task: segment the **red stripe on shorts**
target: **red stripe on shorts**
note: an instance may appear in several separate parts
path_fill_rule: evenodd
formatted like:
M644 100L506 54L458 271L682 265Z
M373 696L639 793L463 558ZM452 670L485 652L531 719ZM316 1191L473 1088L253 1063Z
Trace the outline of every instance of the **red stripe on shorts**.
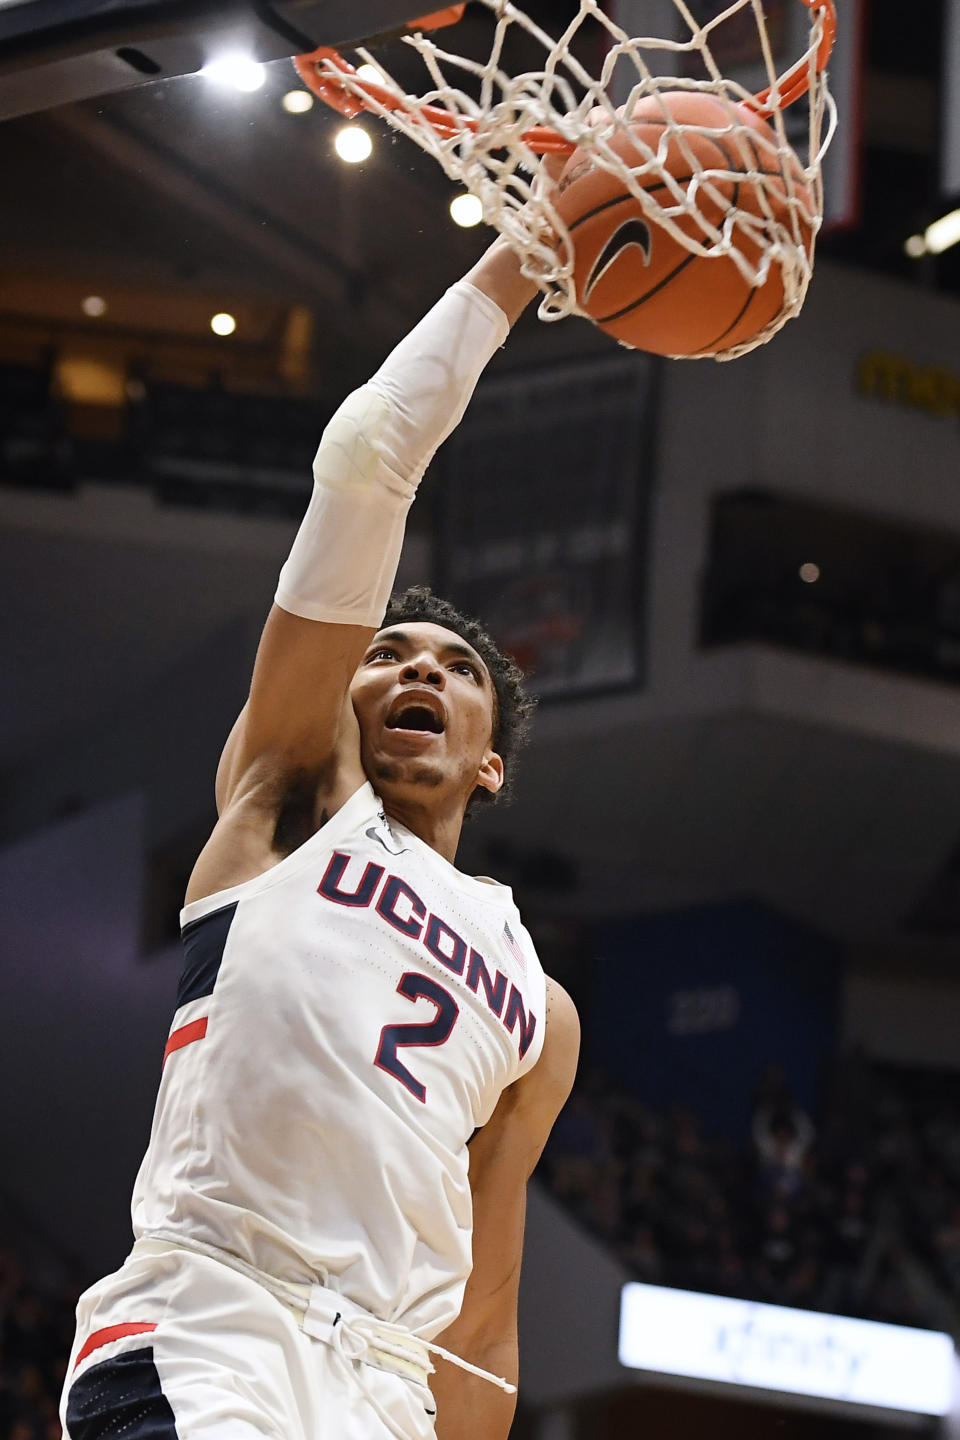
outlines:
M75 1363L75 1368L86 1358L97 1349L115 1340L131 1335L145 1334L155 1331L158 1326L154 1323L123 1323L101 1329L92 1333L81 1348Z
M179 1028L170 1035L164 1051L163 1061L164 1065L168 1057L174 1052L193 1042L204 1038L207 1032L207 1017L203 1017Z

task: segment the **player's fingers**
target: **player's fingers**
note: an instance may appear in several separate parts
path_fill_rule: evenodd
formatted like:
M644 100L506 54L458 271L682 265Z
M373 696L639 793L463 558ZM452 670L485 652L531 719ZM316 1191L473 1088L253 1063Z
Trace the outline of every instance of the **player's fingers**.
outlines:
M541 170L551 183L557 183L569 159L569 155L561 154L546 154L541 157Z

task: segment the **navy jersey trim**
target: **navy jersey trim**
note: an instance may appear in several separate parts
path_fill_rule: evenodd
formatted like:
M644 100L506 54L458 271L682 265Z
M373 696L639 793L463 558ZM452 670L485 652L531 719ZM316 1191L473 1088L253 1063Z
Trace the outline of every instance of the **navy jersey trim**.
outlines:
M152 1346L126 1352L88 1367L71 1385L67 1398L66 1423L71 1440L140 1440L179 1440L174 1413L162 1389Z
M235 902L186 924L181 933L184 955L184 966L178 986L177 1007L211 994L215 986L229 932L239 901Z

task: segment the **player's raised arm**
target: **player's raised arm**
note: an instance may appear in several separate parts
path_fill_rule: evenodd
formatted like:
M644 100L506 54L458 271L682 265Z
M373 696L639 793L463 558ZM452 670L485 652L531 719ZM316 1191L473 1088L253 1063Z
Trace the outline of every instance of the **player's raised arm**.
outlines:
M289 776L316 777L332 762L343 728L352 722L345 701L350 679L384 612L396 574L407 512L432 455L460 420L481 372L534 292L509 247L498 240L465 279L455 284L399 345L368 383L348 397L328 425L314 463L314 488L308 509L283 571L257 654L249 699L230 738L218 774L218 804L221 814L240 793L264 786L271 790Z

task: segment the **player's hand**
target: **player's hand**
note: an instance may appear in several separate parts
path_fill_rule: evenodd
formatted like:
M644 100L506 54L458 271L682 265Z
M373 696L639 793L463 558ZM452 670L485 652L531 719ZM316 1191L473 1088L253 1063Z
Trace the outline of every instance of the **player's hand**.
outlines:
M534 188L534 193L539 199L544 193L548 195L557 184L570 160L570 154L547 153L540 157L539 172ZM587 125L594 130L609 130L613 128L613 113L609 107L599 105L593 107L586 115ZM615 111L616 116L623 117L626 108L622 106Z

